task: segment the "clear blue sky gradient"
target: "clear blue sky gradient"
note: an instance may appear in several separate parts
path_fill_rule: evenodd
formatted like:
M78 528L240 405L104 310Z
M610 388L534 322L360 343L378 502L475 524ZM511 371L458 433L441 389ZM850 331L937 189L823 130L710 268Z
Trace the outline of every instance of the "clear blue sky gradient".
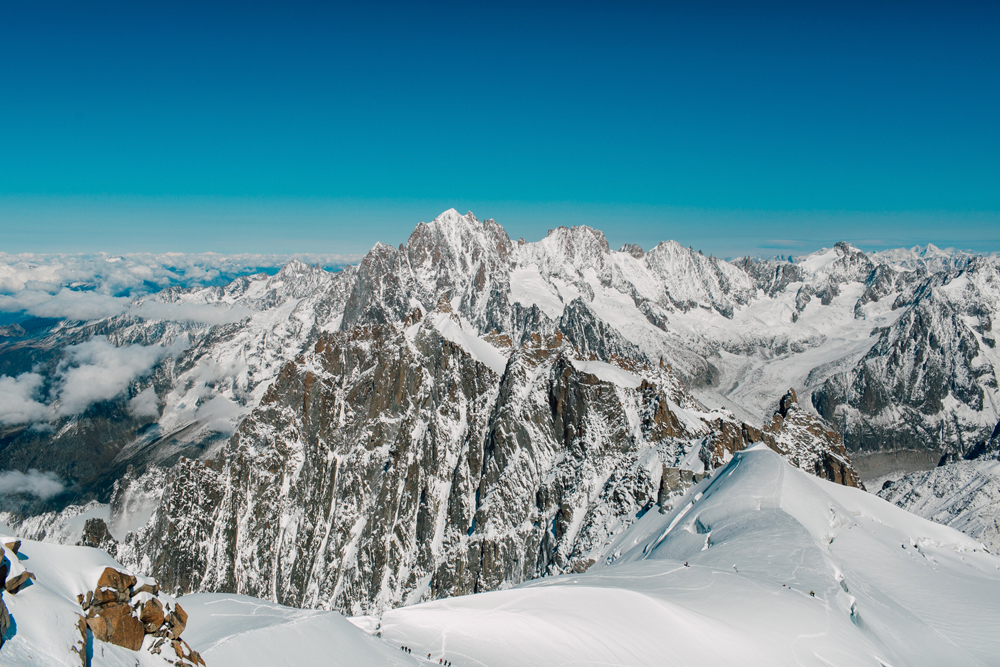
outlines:
M870 248L923 242L1000 251L1000 3L806 3L492 4L123 3L35 2L0 6L0 251L80 251L363 252L377 240L398 244L414 225L451 206L496 219L513 235L535 240L557 224L590 224L604 229L614 244L674 239L722 255L800 252L844 238Z

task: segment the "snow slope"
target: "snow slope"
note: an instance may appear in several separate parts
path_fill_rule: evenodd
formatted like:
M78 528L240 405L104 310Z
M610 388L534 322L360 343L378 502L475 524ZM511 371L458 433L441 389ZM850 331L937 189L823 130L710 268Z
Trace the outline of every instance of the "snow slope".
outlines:
M262 664L307 667L363 666L404 667L422 662L383 641L362 632L337 613L294 609L244 596L205 594L186 596L179 600L189 616L183 638L200 653L209 667L239 667ZM76 623L82 611L75 596L93 589L105 567L128 571L103 551L86 547L76 547L23 540L18 555L1 546L15 538L0 536L0 550L14 565L12 575L26 569L36 575L35 581L15 594L3 593L3 599L14 622L0 653L0 665L7 667L79 667L82 659L73 649L82 645ZM135 651L94 640L91 667L167 667L170 652L152 656L146 649L154 638L148 635L143 650ZM152 579L140 578L140 583L152 583ZM0 532L9 533L6 526L0 525ZM176 599L160 594L173 604Z
M182 603L189 616L186 639L199 649L209 667L238 667L254 665L286 665L299 667L345 665L366 665L392 667L405 667L418 664L418 660L383 641L361 631L336 612L294 609L246 596L223 594L197 594L183 597Z
M444 600L394 610L383 615L382 632L389 642L439 654L459 665L585 664L590 665L907 665L995 665L1000 638L995 630L1000 620L1000 559L985 552L980 544L955 530L915 517L863 491L828 483L794 469L770 450L756 448L738 453L726 467L698 486L667 516L649 511L609 548L628 550L612 564L581 574L546 578L513 589Z
M995 459L953 462L927 471L914 472L886 483L877 493L882 498L921 517L955 528L981 541L994 553L1000 553L1000 463Z

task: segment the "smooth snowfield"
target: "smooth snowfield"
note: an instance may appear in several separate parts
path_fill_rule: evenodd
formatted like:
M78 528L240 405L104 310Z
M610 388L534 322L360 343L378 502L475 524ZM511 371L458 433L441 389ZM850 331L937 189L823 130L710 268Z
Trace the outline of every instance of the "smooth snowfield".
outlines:
M208 667L240 667L258 665L313 667L376 665L390 667L406 667L418 664L417 660L381 640L364 633L337 612L294 609L247 596L224 594L198 594L181 597L181 602L190 617L184 639L199 649Z
M623 554L607 567L597 565L587 573L539 580L517 588L396 609L383 615L382 632L390 644L403 644L450 659L456 666L591 665L847 665L995 665L1000 654L1000 559L985 552L979 543L952 529L923 520L862 491L825 482L794 469L770 449L756 448L737 454L729 464L697 487L667 516L651 511L608 546L607 554Z
M190 616L182 638L201 653L209 667L243 667L253 665L312 667L404 667L418 664L419 660L356 628L337 612L294 609L249 597L220 594L198 594L176 599ZM75 595L93 589L105 566L127 571L102 550L21 540L20 557L1 545L14 539L0 523L0 549L13 566L13 575L25 569L34 573L37 580L16 594L3 593L3 600L15 622L0 652L0 664L4 667L81 667L80 655L72 650L80 647L81 639L76 623L82 611ZM94 640L91 667L167 667L174 654L169 650L154 656L146 650L154 638L147 636L143 649L137 652ZM149 583L153 580L140 577L140 582Z

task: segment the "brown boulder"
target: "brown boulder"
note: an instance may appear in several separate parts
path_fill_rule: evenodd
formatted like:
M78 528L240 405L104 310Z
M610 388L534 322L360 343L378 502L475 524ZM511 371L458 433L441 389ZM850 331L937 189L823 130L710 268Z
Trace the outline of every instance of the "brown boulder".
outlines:
M154 631L160 627L165 620L165 616L163 607L159 600L154 598L145 602L141 609L140 620L147 628L151 627Z
M11 578L7 579L5 589L12 594L16 594L19 590L25 586L29 579L33 580L35 578L32 573L25 571Z
M186 627L186 622L189 616L178 603L173 611L170 612L168 619L170 630L169 635L171 639L177 639L182 633Z
M155 584L144 584L134 589L132 594L133 596L137 595L141 593L149 593L154 596L159 594L159 588L158 584L154 583Z
M12 541L14 542L5 543L5 547L10 550L15 554L19 554L19 549L21 545L21 541L19 540Z
M126 604L116 603L102 608L96 617L88 619L87 623L96 638L135 651L141 648L145 632L142 623L131 614L131 608Z
M123 601L119 599L119 593L117 590L110 588L98 588L94 593L90 604L101 606Z
M11 618L4 602L2 598L2 594L0 594L0 647L2 647L7 632L11 624Z
M91 631L96 639L103 641L108 641L109 633L108 626L106 620L102 617L94 615L87 618L86 621L87 626Z
M137 583L137 579L133 576L116 570L107 566L96 584L98 588L107 587L120 591L128 591Z
M193 649L182 640L175 638L172 642L172 646L177 656L181 662L187 661L195 665L206 665L198 652Z

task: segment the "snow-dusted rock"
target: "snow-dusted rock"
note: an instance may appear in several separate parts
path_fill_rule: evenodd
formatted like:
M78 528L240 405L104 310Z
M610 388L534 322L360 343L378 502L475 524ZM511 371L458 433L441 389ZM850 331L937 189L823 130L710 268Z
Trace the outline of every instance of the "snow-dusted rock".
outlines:
M665 509L684 488L679 473L686 470L688 483L754 441L778 442L766 431L743 426L725 411L708 412L689 396L665 368L582 358L565 336L534 336L517 349L501 350L463 330L447 299L404 332L385 325L323 335L312 348L284 368L260 404L217 457L206 462L183 461L169 471L161 503L150 522L119 546L116 556L138 570L153 573L170 592L223 591L262 597L293 606L336 608L352 614L371 613L414 601L508 587L539 576L593 566L608 542L651 508ZM837 455L849 469L844 451L828 452L827 434L804 427L793 437L790 418L782 445L818 475L827 472L818 462Z
M976 541L956 531L913 516L861 490L830 483L796 470L765 447L737 453L728 465L694 487L669 513L647 512L608 548L622 551L621 557L583 572L549 577L506 590L397 608L382 616L381 632L390 642L418 647L456 662L512 667L531 664L701 665L706 666L893 665L934 666L955 663L984 666L995 664L1000 639L994 630L1000 619L1000 559L983 551Z

